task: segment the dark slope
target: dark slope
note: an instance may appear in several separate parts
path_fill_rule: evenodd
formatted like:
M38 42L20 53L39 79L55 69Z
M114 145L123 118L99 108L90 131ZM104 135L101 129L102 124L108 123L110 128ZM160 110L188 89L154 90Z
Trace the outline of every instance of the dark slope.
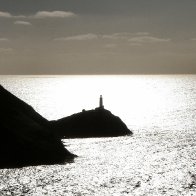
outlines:
M67 151L59 139L55 138L48 121L40 115L30 106L0 86L0 157L0 167L13 167L29 165L45 164L62 163L67 159L71 159L75 156Z
M115 116L109 111L103 108L98 108L94 110L85 111L80 113L74 114L68 117L60 119L56 121L52 121L51 123L56 132L58 136L66 138L75 138L96 137L111 137L128 135L132 134L132 133L122 121L119 117Z

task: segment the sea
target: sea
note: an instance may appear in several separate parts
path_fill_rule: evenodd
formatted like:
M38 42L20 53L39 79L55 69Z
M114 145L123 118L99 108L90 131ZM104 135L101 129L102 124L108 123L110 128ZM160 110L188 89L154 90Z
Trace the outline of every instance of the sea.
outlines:
M19 196L24 195L43 196L41 195L56 196L121 196L127 195L134 196L182 196L196 196L196 75L128 75L70 76L60 76L52 75L36 76L32 75L22 76L16 76L0 75L0 84L15 95L31 105L36 111L49 120L59 119L81 111L84 109L88 110L98 107L100 94L102 95L104 107L122 119L133 133L132 136L102 138L64 139L63 142L67 150L79 156L71 163L67 163L59 165L44 165L10 169L0 169L0 196L9 195Z

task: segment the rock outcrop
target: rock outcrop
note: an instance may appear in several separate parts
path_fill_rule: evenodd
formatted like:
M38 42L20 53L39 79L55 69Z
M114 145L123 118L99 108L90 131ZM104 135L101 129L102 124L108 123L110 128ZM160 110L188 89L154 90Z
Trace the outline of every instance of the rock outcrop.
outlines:
M44 118L40 115L30 106L9 92L0 85L0 157L0 168L9 167L17 167L29 165L46 164L62 163L68 160L73 160L74 155L64 148L61 140L55 137L52 129L51 129L49 121Z
M95 108L97 109L85 111L60 119L56 121L52 121L51 124L55 130L56 134L62 138L77 138L96 137L113 137L120 136L131 135L132 133L123 122L120 118L114 115L109 111L103 108Z

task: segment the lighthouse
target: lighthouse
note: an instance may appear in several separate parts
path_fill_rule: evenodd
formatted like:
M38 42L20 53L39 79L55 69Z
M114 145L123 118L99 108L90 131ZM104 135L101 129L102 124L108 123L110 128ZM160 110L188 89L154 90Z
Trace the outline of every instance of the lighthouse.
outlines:
M101 94L100 96L99 103L99 108L102 109L104 108L103 102L103 98Z

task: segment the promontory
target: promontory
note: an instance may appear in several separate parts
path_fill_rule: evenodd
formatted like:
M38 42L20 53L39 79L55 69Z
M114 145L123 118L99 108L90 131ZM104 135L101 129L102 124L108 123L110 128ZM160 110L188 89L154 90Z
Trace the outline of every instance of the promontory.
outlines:
M104 109L102 96L100 96L99 107L96 108L92 110L87 110L89 111L83 110L82 112L60 119L56 121L51 121L51 125L55 130L56 134L62 138L78 138L99 137L115 137L120 136L131 135L132 133L127 127L125 123L117 116L113 115L109 110Z

